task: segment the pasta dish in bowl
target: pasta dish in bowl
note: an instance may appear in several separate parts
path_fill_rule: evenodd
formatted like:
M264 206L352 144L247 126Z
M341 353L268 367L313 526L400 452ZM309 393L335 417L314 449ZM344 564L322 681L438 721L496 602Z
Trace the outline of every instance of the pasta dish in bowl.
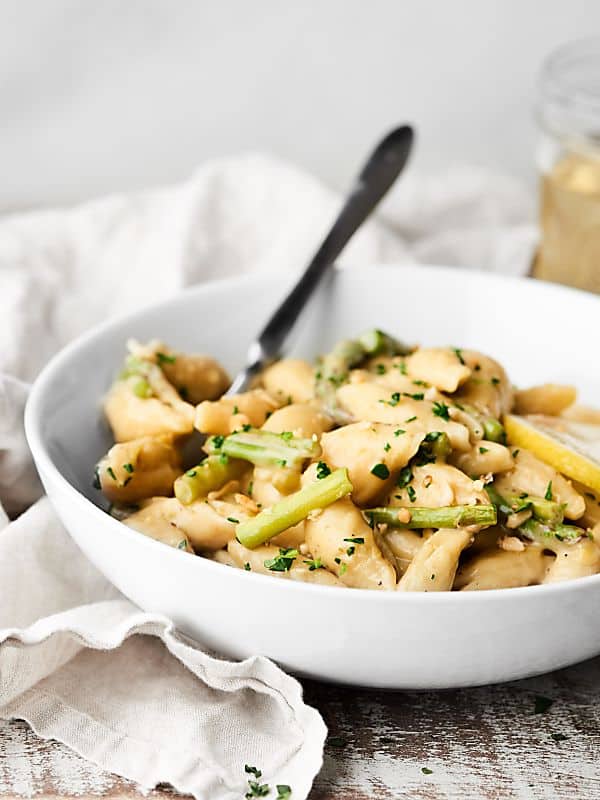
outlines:
M117 442L96 467L96 484L112 504L109 510L129 526L160 541L235 568L329 586L398 591L465 591L536 585L596 574L600 565L600 505L592 487L570 481L579 474L576 463L567 476L521 444L522 422L515 411L568 428L576 393L572 387L551 384L515 391L503 366L486 354L456 347L409 347L375 328L355 339L342 340L314 365L302 359L283 359L266 368L251 391L222 397L229 382L224 368L212 358L178 353L160 342L131 343L124 367L105 399L104 410ZM590 462L591 482L599 485L600 465L595 476Z
M289 356L265 369L256 386L236 398L224 394L245 347L286 287L286 276L255 275L198 287L156 306L108 323L79 339L52 360L33 386L26 413L26 431L43 484L66 529L96 567L144 611L165 615L204 646L236 659L263 653L294 672L322 679L389 688L455 687L520 678L600 654L598 523L597 415L584 407L600 395L600 376L593 367L600 323L597 298L562 288L465 271L420 267L384 267L338 272L310 310ZM564 318L569 309L569 325L556 330L554 320Z

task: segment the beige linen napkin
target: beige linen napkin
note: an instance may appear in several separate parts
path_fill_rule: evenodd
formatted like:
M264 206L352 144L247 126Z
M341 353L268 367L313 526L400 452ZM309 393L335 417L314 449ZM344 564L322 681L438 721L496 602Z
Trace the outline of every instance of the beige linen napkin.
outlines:
M257 269L300 269L336 211L338 198L314 179L285 164L259 155L208 164L182 185L137 196L108 198L73 210L40 212L0 220L0 717L25 719L41 737L58 739L98 765L150 788L163 781L198 797L222 800L243 796L254 776L243 771L246 764L259 768L275 799L278 785L290 785L295 800L305 798L320 767L326 730L319 713L303 704L301 686L264 657L229 663L176 632L168 619L140 611L109 585L73 544L44 498L25 444L21 421L27 384L56 350L93 323L164 297L199 281ZM383 221L368 223L343 257L343 265L424 258L520 273L526 272L535 240L526 193L510 180L471 170L458 170L431 181L407 178L383 209Z

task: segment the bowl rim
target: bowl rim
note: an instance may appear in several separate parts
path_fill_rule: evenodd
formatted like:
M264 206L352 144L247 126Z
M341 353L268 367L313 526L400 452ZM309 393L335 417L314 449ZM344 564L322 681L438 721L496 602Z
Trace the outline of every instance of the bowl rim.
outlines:
M255 272L213 280L186 288L172 296L131 312L116 315L94 326L77 337L52 356L33 382L25 408L24 419L26 438L35 463L83 514L91 514L101 524L112 526L114 531L145 548L160 548L163 553L170 551L172 558L189 558L191 554L169 546L127 526L104 511L84 495L64 476L51 457L44 442L41 409L48 385L69 361L74 353L125 323L130 323L178 304L184 297L205 296L232 287L238 288L272 278L281 279L282 272L260 270ZM495 602L499 597L516 599L521 596L533 598L595 586L600 587L600 573L555 583L467 592L400 592L355 588L342 594L345 602L438 603L466 604ZM470 268L414 263L402 264L376 264L342 269L335 267L341 271L358 275L371 273L375 269L397 275L399 271L407 269L429 272L433 278L452 272L453 277L475 276L492 284L513 284L515 288L528 286L562 296L569 295L591 306L600 302L600 298L578 289L522 277L508 276ZM232 568L204 557L193 555L199 569L217 570L219 575L228 575L236 580L259 581L265 588L279 586L288 592L307 592L338 595L340 587L297 581Z

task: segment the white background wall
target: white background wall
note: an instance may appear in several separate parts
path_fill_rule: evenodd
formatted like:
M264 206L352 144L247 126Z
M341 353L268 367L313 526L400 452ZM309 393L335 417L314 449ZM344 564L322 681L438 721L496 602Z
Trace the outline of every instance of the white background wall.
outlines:
M600 32L600 2L593 0L277 0L0 0L0 210L67 202L118 189L141 187L182 177L208 157L252 149L271 151L300 163L335 185L342 185L373 138L397 121L411 120L418 126L420 137L416 166L430 171L460 160L486 165L526 177L531 175L534 132L532 107L535 76L544 54L564 41Z

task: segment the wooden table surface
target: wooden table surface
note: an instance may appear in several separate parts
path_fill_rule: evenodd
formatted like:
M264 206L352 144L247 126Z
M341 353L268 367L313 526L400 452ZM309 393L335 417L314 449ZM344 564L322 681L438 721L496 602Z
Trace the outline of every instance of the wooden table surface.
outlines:
M600 800L600 658L541 677L499 686L467 690L419 693L388 693L340 688L304 681L306 700L320 709L330 729L323 768L315 783L310 800L350 800L383 799L439 800L450 797L459 800ZM88 763L58 743L39 741L23 722L0 722L0 798L143 798L135 786ZM144 796L167 799L172 793L167 787ZM535 713L536 705L548 705L543 698L554 701L543 713Z

